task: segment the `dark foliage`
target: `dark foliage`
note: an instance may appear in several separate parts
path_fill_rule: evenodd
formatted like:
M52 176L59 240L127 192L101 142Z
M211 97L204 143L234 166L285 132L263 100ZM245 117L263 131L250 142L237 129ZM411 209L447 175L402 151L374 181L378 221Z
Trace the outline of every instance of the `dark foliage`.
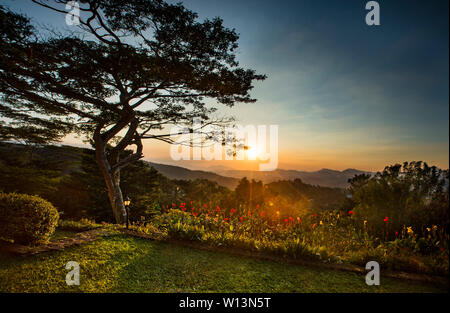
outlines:
M388 166L381 172L372 177L362 176L357 176L350 181L352 198L354 205L355 216L368 221L374 227L372 231L377 234L394 236L395 232L401 232L404 225L409 226L417 231L425 232L425 227L432 225L439 225L439 229L448 229L449 217L448 213L449 197L448 183L449 179L449 171L439 169L434 166L430 167L424 162L404 162L406 163Z
M29 244L46 241L55 230L59 217L58 213L51 203L37 196L32 196L24 194L8 193L0 193L0 237L6 239L14 240L15 243L25 244Z

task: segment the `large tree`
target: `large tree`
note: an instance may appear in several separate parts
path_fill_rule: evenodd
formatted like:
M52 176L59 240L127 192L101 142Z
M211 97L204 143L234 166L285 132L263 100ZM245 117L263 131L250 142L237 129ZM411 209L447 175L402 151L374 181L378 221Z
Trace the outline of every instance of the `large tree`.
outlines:
M109 198L116 222L122 222L124 209L120 181L120 169L142 157L143 139L154 139L174 143L165 131L170 124L187 124L192 128L193 117L199 117L211 124L228 122L228 119L216 119L213 113L216 108L206 105L206 101L232 106L238 102L254 102L249 94L254 80L263 80L266 76L257 74L254 70L241 68L235 58L238 36L236 32L223 26L223 21L219 18L198 21L197 15L180 4L168 4L160 0L136 0L132 1L112 0L81 0L80 5L80 23L76 31L68 33L46 32L44 36L31 26L27 18L0 7L0 47L2 55L0 62L0 92L3 96L0 105L0 113L3 119L0 125L0 135L3 139L33 136L35 141L57 140L72 132L81 134L90 140L96 152L96 159L106 183ZM71 10L66 8L67 0L31 0L35 3L62 14L68 14ZM121 152L134 145L133 153L124 158Z

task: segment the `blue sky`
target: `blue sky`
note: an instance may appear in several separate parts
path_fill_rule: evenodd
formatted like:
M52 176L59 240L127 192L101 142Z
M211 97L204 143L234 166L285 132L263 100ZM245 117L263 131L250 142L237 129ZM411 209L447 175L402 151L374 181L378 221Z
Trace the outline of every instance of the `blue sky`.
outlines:
M447 169L449 157L449 64L448 1L379 1L381 12L381 26L370 26L365 25L366 1L348 0L313 1L219 0L192 0L183 2L185 6L199 14L200 18L220 16L228 27L235 28L240 35L238 57L242 66L253 68L268 75L268 80L257 83L252 94L259 101L253 104L243 104L221 112L236 116L244 124L278 124L280 128L280 167L310 170L324 168L344 169L349 167L380 171L387 164L420 159ZM51 14L25 0L15 1L1 0L3 4L42 21L55 25L63 25L63 17ZM168 146L158 146L147 149L147 158L162 161L168 156Z

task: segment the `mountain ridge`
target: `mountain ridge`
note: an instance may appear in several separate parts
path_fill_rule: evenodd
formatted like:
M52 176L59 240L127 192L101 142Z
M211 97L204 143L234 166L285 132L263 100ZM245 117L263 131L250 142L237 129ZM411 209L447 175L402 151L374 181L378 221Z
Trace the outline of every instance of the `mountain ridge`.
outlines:
M261 180L266 183L282 180L287 180L300 179L305 183L313 185L318 185L326 187L346 188L348 185L348 179L358 174L373 174L373 172L363 171L351 168L341 171L329 169L324 169L309 172L304 171L280 169L269 172L254 171L246 170L217 169L216 171L206 170L192 170L184 167L166 164L157 163L145 161L148 165L153 167L164 175L171 179L183 179L187 180L194 179L208 179L216 182L223 186L233 189L237 186L239 180L246 176L249 179Z

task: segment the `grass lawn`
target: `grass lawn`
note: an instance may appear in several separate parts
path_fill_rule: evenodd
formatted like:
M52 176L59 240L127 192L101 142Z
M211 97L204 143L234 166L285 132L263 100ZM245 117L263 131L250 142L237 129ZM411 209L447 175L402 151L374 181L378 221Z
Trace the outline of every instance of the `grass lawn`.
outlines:
M62 251L49 252L34 256L25 257L0 255L0 292L448 292L445 288L415 282L384 278L382 277L380 286L367 286L363 275L347 272L329 270L260 260L235 256L224 253L217 253L176 246L164 243L135 238L120 234L101 238L93 242L67 248ZM67 286L65 282L66 271L65 264L69 261L77 261L80 265L80 286Z
M71 237L78 232L70 230L62 230L58 229L51 235L50 240L53 241L54 241L62 239Z

